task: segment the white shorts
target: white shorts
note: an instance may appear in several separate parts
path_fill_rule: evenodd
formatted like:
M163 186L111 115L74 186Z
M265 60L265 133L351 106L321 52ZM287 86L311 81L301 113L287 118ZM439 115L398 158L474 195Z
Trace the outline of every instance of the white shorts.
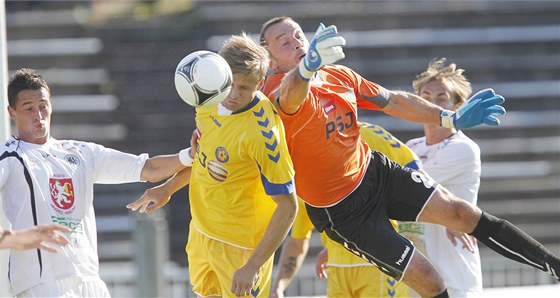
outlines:
M15 296L18 297L66 297L64 298L73 297L111 297L106 285L99 277L95 278L89 278L85 279L78 277L67 277L35 286Z

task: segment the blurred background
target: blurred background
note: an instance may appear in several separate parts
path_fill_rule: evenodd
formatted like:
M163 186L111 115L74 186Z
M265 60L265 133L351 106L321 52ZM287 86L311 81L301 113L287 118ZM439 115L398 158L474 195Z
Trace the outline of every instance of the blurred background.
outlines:
M560 255L560 1L423 0L395 1L210 1L176 0L142 1L138 0L26 1L5 1L9 76L20 67L37 68L50 84L53 97L52 135L59 139L69 138L95 142L130 153L171 154L187 146L194 127L194 109L184 103L176 93L173 81L175 67L184 56L196 50L205 49L217 51L226 37L243 31L257 35L263 22L274 16L291 15L311 36L320 22L335 24L347 40L346 57L341 63L388 88L412 91L411 82L433 58L445 57L465 70L475 90L490 87L506 97L506 113L499 128L481 127L464 131L481 146L483 164L479 206L489 212L513 222L541 242L556 255ZM140 196L152 184L137 183L125 185L97 185L94 203L97 217L101 277L106 281L113 297L195 297L189 288L186 256L184 251L189 223L188 188L181 190L161 212L149 216L130 214L124 206ZM555 282L547 274L503 258L480 244L485 288L550 285ZM321 249L320 237L312 237L310 252L303 269L287 291L288 296L325 295L325 282L315 279L313 266L316 253ZM381 125L403 141L423 135L421 125L387 117L380 113L363 111L360 118Z

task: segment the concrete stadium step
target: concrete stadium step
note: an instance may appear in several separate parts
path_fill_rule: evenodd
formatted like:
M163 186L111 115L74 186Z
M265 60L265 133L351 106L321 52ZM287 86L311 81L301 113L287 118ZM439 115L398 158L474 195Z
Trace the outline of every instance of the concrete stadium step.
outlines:
M535 197L528 199L522 199L508 200L507 204L499 201L482 201L478 203L485 210L493 214L506 214L510 216L520 215L527 216L545 217L556 216L560 213L560 198L536 198ZM556 232L560 234L560 229Z
M84 7L77 7L71 10L68 6L62 9L50 10L31 10L11 11L6 15L7 29L7 35L9 39L39 39L49 37L49 38L79 36L83 36L89 19L89 11Z
M73 38L61 38L37 39L9 40L7 47L9 56L16 57L34 57L38 56L45 57L68 56L79 55L92 55L100 53L102 49L102 42L100 39L93 37L77 37Z
M417 74L425 70L431 58L447 58L448 62L456 63L461 68L466 70L465 74L473 84L480 85L498 80L508 80L512 68L518 70L516 81L540 81L557 72L560 67L560 55L556 53L541 53L537 55L533 53L523 53L500 56L479 55L477 50L459 55L452 51L444 50L440 53L433 53L428 56L412 51L404 56L398 55L383 57L378 57L375 50L355 51L351 49L346 51L346 58L340 63L353 69L374 81L407 82L402 85L406 90L411 88L411 82Z
M208 25L213 25L210 31L219 29L224 32L223 26L227 26L231 33L237 33L244 29L248 32L259 32L262 22L272 17L284 15L296 17L297 21L305 28L315 28L321 22L337 25L339 29L346 28L360 28L369 27L373 29L392 28L410 28L448 26L458 27L473 25L483 27L491 25L515 25L556 23L560 5L554 1L540 1L536 4L526 1L505 2L501 1L461 1L443 2L439 1L401 2L390 1L378 2L356 1L348 2L328 1L323 5L318 5L312 1L287 2L273 1L262 1L257 5L250 3L234 3L226 1L200 1L198 5L199 17ZM538 15L538 18L532 18L531 15Z

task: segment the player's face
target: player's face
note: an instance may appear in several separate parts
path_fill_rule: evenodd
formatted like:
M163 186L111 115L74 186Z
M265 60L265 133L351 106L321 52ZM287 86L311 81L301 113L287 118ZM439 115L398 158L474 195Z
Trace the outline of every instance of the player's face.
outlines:
M52 109L49 91L42 87L41 89L35 90L28 89L20 91L17 96L16 105L15 109L8 107L9 115L16 125L18 132L18 137L24 141L37 144L43 144L48 140L50 133L50 124Z
M450 110L454 110L458 107L454 104L452 88L449 83L440 80L436 80L427 83L421 87L419 95L423 98L445 109Z
M226 98L221 102L225 107L231 111L237 111L242 109L248 106L254 98L258 89L262 83L264 79L260 79L254 76L247 76L242 74L236 73L238 74L233 74L232 85L230 92Z
M285 73L295 68L306 53L309 45L308 41L300 26L296 23L292 21L283 21L268 28L264 37L267 45L271 60L270 68L278 73Z

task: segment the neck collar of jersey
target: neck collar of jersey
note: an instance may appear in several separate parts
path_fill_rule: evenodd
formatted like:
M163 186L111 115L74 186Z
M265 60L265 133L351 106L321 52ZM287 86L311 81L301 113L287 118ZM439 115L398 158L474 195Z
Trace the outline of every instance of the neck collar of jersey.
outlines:
M257 94L254 98L246 107L236 111L232 112L232 115L237 114L239 114L248 110L249 110L255 106L260 100L258 95Z

